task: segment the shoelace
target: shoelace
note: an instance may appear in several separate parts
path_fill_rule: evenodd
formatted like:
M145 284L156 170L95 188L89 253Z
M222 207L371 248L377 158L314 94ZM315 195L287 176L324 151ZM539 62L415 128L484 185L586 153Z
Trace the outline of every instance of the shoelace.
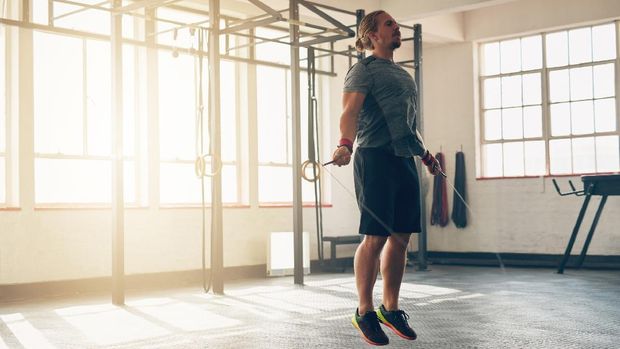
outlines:
M411 317L404 311L402 310L398 310L394 312L397 314L397 319L403 323L408 325L408 324L407 320Z
M376 331L381 328L377 314L373 311L368 311L364 316L365 320L372 324L372 328Z

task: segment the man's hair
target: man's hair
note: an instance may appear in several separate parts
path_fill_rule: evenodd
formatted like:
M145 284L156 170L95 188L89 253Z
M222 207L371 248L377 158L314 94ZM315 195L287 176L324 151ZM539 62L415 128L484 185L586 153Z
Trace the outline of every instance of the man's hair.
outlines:
M364 16L360 23L358 30L358 35L357 39L355 43L356 50L360 52L364 52L364 50L370 50L375 49L368 35L371 32L376 32L378 27L377 17L386 12L382 10L377 10L379 11L374 11Z

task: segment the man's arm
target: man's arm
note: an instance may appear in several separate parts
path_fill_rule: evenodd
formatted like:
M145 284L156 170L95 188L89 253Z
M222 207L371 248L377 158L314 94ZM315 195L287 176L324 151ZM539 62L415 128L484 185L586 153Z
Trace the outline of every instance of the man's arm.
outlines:
M341 137L338 148L334 152L332 157L333 163L339 166L347 165L350 161L352 153L352 144L356 137L358 120L366 94L359 92L345 92L343 95L343 112L340 119L340 129Z

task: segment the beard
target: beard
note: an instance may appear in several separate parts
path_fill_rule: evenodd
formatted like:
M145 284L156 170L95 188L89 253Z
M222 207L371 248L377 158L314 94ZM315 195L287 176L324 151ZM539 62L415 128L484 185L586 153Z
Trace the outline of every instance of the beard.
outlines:
M393 41L392 44L392 49L394 50L400 47L401 46L401 42L400 40L398 41Z

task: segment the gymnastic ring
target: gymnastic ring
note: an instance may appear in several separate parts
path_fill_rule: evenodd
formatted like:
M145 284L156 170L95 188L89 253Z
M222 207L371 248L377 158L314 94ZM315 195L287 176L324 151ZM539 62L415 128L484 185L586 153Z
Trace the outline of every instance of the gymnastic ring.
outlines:
M210 173L206 173L206 162L207 164L206 158L210 155L206 154L208 155L197 156L195 163L195 173L198 178L205 177L213 177L220 173L221 169L222 169L222 165L221 161L217 161L215 156L211 155L213 161L216 165L215 170Z
M318 162L310 160L307 160L302 163L301 170L301 175L303 179L309 182L316 182L320 177L320 173L321 167L320 167ZM309 165L312 165L314 169L315 168L317 169L316 176L313 178L309 178L306 174L306 170Z

